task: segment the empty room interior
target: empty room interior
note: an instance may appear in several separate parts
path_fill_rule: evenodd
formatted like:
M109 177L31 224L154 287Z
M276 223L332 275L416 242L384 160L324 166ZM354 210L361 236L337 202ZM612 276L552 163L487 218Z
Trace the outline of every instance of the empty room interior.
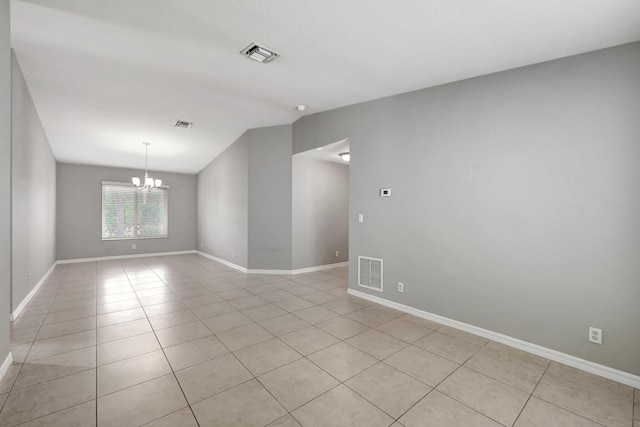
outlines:
M0 426L323 426L640 427L640 2L628 0L594 1L342 1L0 0L0 318Z

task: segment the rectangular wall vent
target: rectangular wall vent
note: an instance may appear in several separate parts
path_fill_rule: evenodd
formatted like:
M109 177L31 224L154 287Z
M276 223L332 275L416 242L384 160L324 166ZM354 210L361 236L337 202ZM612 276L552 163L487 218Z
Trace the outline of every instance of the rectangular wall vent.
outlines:
M382 292L383 290L383 259L360 256L358 258L358 285L367 288Z

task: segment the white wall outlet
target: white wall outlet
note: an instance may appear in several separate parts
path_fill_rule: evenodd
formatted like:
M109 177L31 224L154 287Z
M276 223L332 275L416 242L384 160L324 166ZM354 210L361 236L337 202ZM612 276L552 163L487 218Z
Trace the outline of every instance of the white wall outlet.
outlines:
M232 257L235 258L235 250L233 250L232 253Z
M137 247L136 244L132 244L132 248L134 251Z
M391 195L391 188L381 188L380 191L380 197L390 197Z
M363 223L364 221L364 215L362 214L358 214L358 221L359 223Z
M593 327L589 327L589 341L594 343L601 344L602 344L602 329L597 328Z
M200 242L200 246L202 249L204 245L203 242Z
M339 257L339 251L335 251L335 257Z
M404 288L404 284L402 282L398 282L398 292L401 292L402 293Z

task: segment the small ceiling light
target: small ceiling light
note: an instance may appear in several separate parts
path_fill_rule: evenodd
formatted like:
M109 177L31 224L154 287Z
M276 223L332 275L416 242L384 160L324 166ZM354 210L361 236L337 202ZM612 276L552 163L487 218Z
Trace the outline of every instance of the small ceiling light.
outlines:
M271 62L275 59L281 55L263 46L259 45L255 43L251 43L251 44L241 51L240 53L258 62L265 63Z
M174 126L180 128L189 129L193 126L193 122L190 122L181 120L177 120Z
M305 105L300 104L295 107L296 110L301 112L306 110L307 106Z
M162 181L159 179L154 179L149 177L147 168L148 158L148 148L150 144L149 142L144 142L145 147L145 165L144 182L141 182L140 177L133 177L132 182L137 190L145 192L150 192L156 189L161 186Z
M342 152L344 153L340 153L339 156L340 158L341 156L342 160L347 162L350 161L350 152Z

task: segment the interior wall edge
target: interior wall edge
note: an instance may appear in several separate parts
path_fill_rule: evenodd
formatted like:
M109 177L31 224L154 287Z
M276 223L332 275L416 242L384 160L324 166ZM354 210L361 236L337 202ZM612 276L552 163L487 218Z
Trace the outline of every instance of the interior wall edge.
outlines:
M238 265L226 260L207 253L205 252L200 251L196 251L197 254L202 256L220 263L229 267L237 270L241 272L246 273L250 270L242 266Z

